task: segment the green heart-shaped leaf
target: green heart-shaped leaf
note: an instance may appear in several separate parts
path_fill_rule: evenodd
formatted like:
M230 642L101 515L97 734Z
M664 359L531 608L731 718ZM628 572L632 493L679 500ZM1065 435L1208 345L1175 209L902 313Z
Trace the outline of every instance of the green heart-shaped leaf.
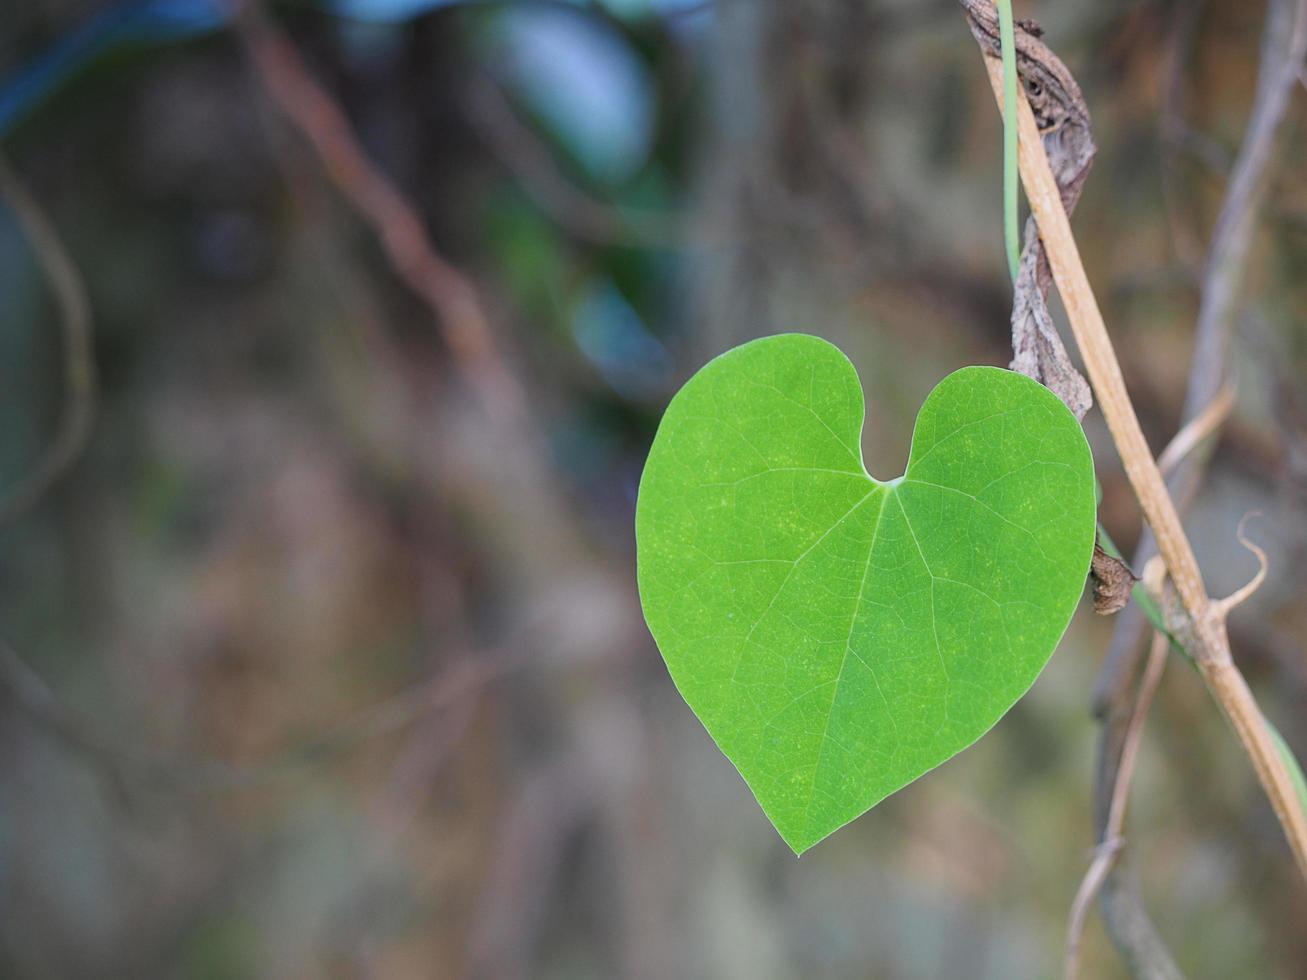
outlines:
M1030 379L998 368L969 367L949 375L928 396L917 418L906 474L887 483L873 479L864 469L860 444L865 403L856 372L840 350L813 336L783 335L749 343L714 359L671 400L642 476L636 518L639 587L646 619L680 692L745 780L782 837L799 853L981 737L1035 681L1065 629L1084 586L1095 534L1093 459L1077 420L1050 391Z

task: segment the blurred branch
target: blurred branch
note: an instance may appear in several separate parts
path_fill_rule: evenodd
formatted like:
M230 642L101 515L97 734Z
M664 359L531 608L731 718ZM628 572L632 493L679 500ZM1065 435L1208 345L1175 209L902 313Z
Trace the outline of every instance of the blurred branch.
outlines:
M1183 980L1184 976L1147 914L1136 878L1120 854L1101 885L1100 910L1104 924L1132 976L1140 980Z
M455 360L488 403L505 407L515 414L525 405L521 388L496 353L488 318L470 278L440 256L432 244L416 209L385 174L366 156L342 109L313 77L289 38L264 15L257 0L239 4L234 26L252 61L266 93L311 144L332 182L376 235L395 273L428 305Z
M488 78L479 78L468 87L466 117L506 167L512 171L540 207L562 226L582 238L600 244L633 245L644 247L676 247L686 244L689 232L678 218L648 212L634 212L597 199L580 189L561 172L548 148L516 114L502 91Z
M442 674L377 704L351 719L266 760L246 765L217 760L151 753L116 744L71 712L7 641L0 638L0 688L5 689L30 722L103 779L120 802L130 802L140 788L156 787L194 796L248 789L299 773L305 768L331 763L376 739L400 730L438 711L453 707L499 677L515 664L512 658L467 659Z
M363 747L375 739L400 731L440 711L464 707L466 698L476 695L483 687L501 677L513 664L512 658L466 658L438 675L365 710L353 719L332 727L272 758L250 765L235 765L219 761L200 763L200 771L193 776L182 774L183 787L193 792L218 792L248 789L294 774L308 767L330 763Z
M462 975L468 980L512 980L531 976L530 954L533 941L557 894L568 840L595 807L599 787L575 758L564 756L548 761L521 781L517 794L495 832L495 856L485 878L468 941L466 968Z
M6 640L0 638L0 686L8 691L14 703L32 724L82 761L106 786L121 804L130 800L128 767L121 754L113 751L97 737L58 699L39 675L31 669Z
M1198 445L1217 433L1228 417L1234 405L1235 387L1233 381L1227 381L1208 405L1177 432L1157 459L1158 468L1164 476L1171 474Z
M1164 60L1160 113L1161 149L1160 187L1173 247L1187 275L1196 280L1201 262L1202 244L1191 220L1185 220L1186 209L1181 206L1179 180L1179 158L1181 149L1189 149L1206 161L1206 156L1199 150L1209 148L1210 141L1200 141L1200 147L1191 142L1195 134L1185 119L1186 97L1185 81L1187 69L1194 55L1199 23L1207 0L1182 0L1175 15L1171 19L1163 46Z
M1257 91L1250 120L1216 224L1207 263L1197 326L1191 381L1184 408L1185 419L1195 417L1215 396L1227 373L1230 326L1236 313L1248 267L1248 257L1261 208L1269 168L1280 127L1285 118L1295 82L1307 56L1307 0L1275 0L1268 9ZM1190 457L1190 476L1179 470L1175 476L1192 484L1201 474L1206 454Z
M1074 980L1078 973L1079 950L1088 911L1106 880L1124 844L1124 817L1144 723L1165 666L1170 643L1163 633L1155 633L1149 658L1124 737L1112 793L1107 821L1094 852L1094 857L1074 900L1069 920L1065 967L1065 980Z
M83 281L48 217L1 152L0 157L0 196L14 212L51 287L58 308L64 348L64 402L57 433L29 472L0 499L0 528L9 525L27 513L76 460L86 444L94 414L96 377L92 346L90 306Z

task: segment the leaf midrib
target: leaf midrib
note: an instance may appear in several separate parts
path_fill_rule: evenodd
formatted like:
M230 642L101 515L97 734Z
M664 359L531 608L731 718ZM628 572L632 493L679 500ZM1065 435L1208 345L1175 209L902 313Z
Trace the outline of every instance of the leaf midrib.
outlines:
M839 694L841 681L850 655L854 656L868 669L886 707L887 716L897 730L891 704L883 692L876 669L852 648L853 633L863 608L867 579L890 497L897 503L922 565L931 582L930 605L931 630L936 652L947 682L951 685L947 664L943 656L938 634L938 623L935 604L935 584L938 578L930 568L898 488L909 482L936 489L954 490L943 485L913 480L905 473L903 477L889 483L883 483L867 474L867 479L874 485L872 490L839 519L796 559L791 570L819 544L879 489L886 490L886 498L881 505L867 550L864 568L852 613L839 669L833 682L831 699L827 707L807 801L803 811L805 841L811 837L812 805L814 801L826 743L830 738L830 720ZM788 574L767 608L759 619L760 624L780 594L789 578ZM972 497L978 505L984 503ZM947 720L947 691L945 716Z

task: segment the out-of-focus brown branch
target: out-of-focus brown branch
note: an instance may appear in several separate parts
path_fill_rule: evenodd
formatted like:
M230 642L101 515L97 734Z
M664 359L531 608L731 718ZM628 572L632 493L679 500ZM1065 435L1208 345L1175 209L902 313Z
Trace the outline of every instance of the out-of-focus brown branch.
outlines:
M1193 144L1192 130L1185 121L1185 72L1193 56L1202 12L1207 0L1183 0L1172 18L1163 47L1162 105L1159 120L1162 136L1162 203L1166 210L1167 223L1171 226L1171 242L1187 276L1196 280L1202 263L1202 243L1192 222L1184 219L1193 210L1185 207L1179 176L1180 149L1200 150ZM1200 144L1202 151L1209 147L1205 144Z
M465 659L435 676L365 710L356 717L333 727L267 760L245 765L214 761L200 764L200 770L192 776L180 774L182 789L200 793L227 792L253 788L300 771L304 768L331 762L348 755L374 740L407 728L440 712L462 709L486 686L499 678L515 664L510 657L479 657Z
M471 657L437 676L383 701L353 718L267 759L249 764L236 764L217 759L171 756L117 744L73 713L6 640L0 639L0 687L38 730L49 736L100 777L121 801L130 801L137 790L151 787L189 795L202 795L251 789L315 766L334 761L380 737L394 733L438 712L456 707L511 669L517 661L510 657Z
M30 471L0 499L0 528L22 517L71 466L85 446L94 416L96 377L92 346L90 305L82 279L47 216L5 157L0 153L0 197L13 210L50 285L59 311L64 350L63 367L65 392L58 431Z
M314 78L289 38L262 13L256 1L237 5L236 28L267 94L312 146L333 183L377 236L393 269L406 285L429 306L448 346L461 369L489 403L520 412L525 402L519 385L497 354L488 318L471 279L436 252L417 211L393 183L365 154L343 110Z

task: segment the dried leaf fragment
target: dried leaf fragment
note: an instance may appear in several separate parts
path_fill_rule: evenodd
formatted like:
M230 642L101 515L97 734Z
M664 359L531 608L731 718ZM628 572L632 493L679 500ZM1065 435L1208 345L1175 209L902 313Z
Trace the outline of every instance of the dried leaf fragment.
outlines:
M1094 584L1094 610L1101 615L1110 615L1116 613L1128 603L1133 587L1140 580L1123 560L1106 552L1096 539L1091 565L1090 577Z
M1068 214L1075 210L1095 153L1088 108L1075 79L1054 52L1040 40L1042 29L1032 20L1020 20L1016 37L1018 71L1041 132L1043 144ZM1014 357L1009 367L1049 387L1080 420L1092 405L1091 388L1071 360L1047 310L1047 296L1053 280L1034 218L1027 218L1022 257L1015 288L1011 325ZM997 57L1000 51L997 16L992 0L962 0L974 36L987 56Z

